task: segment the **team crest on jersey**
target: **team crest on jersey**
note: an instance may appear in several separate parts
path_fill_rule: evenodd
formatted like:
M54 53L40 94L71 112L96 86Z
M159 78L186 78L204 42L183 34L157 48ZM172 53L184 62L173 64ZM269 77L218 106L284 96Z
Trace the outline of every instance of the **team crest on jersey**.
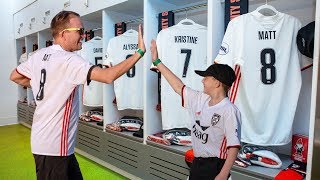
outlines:
M219 121L221 116L218 114L214 113L212 117L211 122L212 126L215 126Z
M224 55L228 54L229 50L229 45L227 43L223 42L222 42L219 52L220 55Z

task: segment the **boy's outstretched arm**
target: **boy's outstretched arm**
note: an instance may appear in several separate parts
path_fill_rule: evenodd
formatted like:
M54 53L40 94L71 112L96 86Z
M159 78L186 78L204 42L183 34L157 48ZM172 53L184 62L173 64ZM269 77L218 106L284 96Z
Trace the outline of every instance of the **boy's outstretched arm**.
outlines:
M175 92L181 96L182 92L182 88L184 85L182 81L173 73L162 63L161 62L156 65L158 70L160 71L160 72L165 78L169 83L172 88L173 88ZM151 49L150 47L152 58L152 62L159 62L158 57L157 46L155 40L152 40L151 43Z

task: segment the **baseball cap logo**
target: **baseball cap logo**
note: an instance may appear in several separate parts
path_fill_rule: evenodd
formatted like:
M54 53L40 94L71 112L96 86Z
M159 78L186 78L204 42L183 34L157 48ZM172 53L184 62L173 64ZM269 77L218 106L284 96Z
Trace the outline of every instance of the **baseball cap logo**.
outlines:
M229 50L229 45L227 43L223 42L222 43L222 44L220 48L219 53L220 55L224 55L228 54Z

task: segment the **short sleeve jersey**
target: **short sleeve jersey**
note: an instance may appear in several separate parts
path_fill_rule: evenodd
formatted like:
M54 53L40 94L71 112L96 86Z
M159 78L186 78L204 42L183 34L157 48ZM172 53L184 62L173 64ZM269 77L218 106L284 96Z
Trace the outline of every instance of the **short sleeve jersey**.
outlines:
M23 63L23 62L27 61L28 58L27 53L23 53L20 57L19 59L19 63Z
M210 96L202 92L196 91L187 87L183 89L184 107L188 110L192 117L192 127L191 132L193 148L195 157L217 157L221 159L227 159L227 149L231 147L240 147L240 131L241 119L240 112L234 104L230 102L228 98L225 98L217 104L213 106L209 106Z
M19 101L23 102L27 100L27 92L26 88L25 90L23 86L19 86L18 89L18 94L19 98L18 96ZM20 57L19 60L19 64L24 62L27 61L27 53L23 53Z
M30 57L28 61L19 65L16 70L22 75L30 79L30 83L33 91L37 106L34 114L31 135L31 148L33 154L56 156L67 156L74 153L76 131L79 117L79 95L77 89L78 85L85 83L88 72L91 66L88 62L86 62L79 56L72 52L64 51L58 44L39 50Z
M118 110L131 109L143 109L143 63L140 59L130 70L114 81L114 88ZM120 63L129 57L134 54L138 47L138 32L134 30L129 30L123 34L115 37L110 40L108 44L107 51L104 62L104 65L108 66L112 66Z
M159 32L156 43L159 57L164 64L188 86L196 90L202 91L203 87L201 80L203 78L195 74L194 70L202 70L207 68L207 28L198 24L187 25L181 24L177 24ZM190 119L191 118L187 111L181 106L181 97L177 94L174 91L167 81L162 76L161 81L161 103L162 125L162 129L166 130L174 128L191 128Z
M28 86L27 91L27 99L28 105L36 105L35 102L35 101L32 88L29 88ZM27 58L24 62L28 60L37 50L36 51L30 52L27 57Z
M82 48L78 53L80 56L91 64L96 65L102 65L103 47L102 38L98 37L94 37L94 38L87 42L83 43ZM102 92L103 87L101 82L93 81L91 81L89 85L86 82L83 87L83 105L90 106L103 106L103 96L102 98L103 90Z
M265 16L254 10L253 12L240 16L229 22L219 53L215 60L216 63L227 64L235 69L237 78L232 87L230 96L231 100L240 109L242 116L242 126L241 141L259 145L283 145L289 143L291 139L291 130L301 86L301 70L302 63L296 44L296 35L302 24L297 19L289 15L280 12L273 16Z

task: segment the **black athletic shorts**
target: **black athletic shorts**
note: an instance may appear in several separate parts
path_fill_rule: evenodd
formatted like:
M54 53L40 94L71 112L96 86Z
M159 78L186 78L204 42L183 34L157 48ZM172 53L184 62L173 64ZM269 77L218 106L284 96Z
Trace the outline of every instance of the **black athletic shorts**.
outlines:
M37 180L82 180L83 178L80 170L79 165L74 154L73 154L69 156L51 156L39 155L33 154L35 160Z
M220 172L226 160L215 157L203 158L199 157L195 157L193 161L191 166L189 180L213 180Z

